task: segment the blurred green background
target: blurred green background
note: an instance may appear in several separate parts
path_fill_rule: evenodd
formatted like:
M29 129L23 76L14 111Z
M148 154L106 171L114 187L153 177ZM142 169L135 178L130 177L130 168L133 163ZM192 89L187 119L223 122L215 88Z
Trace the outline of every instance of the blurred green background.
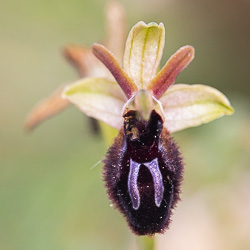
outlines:
M73 0L69 1L49 0L20 0L0 0L0 110L1 114L0 147L0 249L9 250L98 250L136 249L135 237L130 232L125 221L119 213L110 207L101 178L101 166L90 168L105 155L106 147L100 136L92 136L86 117L73 107L41 125L33 133L28 134L23 131L23 123L27 114L37 101L46 96L63 83L78 79L76 71L64 60L61 51L64 46L72 43L90 45L104 37L104 8L107 1ZM162 64L181 46L191 43L196 49L196 60L178 77L177 82L190 83L203 83L217 88L227 95L236 111L233 116L220 119L206 125L176 133L175 137L181 148L186 163L186 167L182 198L175 212L171 226L164 236L157 236L156 249L192 250L231 249L248 250L250 243L250 144L249 87L250 1L245 0L233 1L219 0L215 1L181 0L126 0L122 1L127 12L129 29L139 20L160 22L164 22L166 29L166 44Z

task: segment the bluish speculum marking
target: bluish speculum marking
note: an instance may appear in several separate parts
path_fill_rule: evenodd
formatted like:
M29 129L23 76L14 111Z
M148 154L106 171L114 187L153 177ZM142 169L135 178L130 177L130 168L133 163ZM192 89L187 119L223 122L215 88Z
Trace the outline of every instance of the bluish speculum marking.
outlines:
M158 163L158 159L156 158L150 162L144 164L148 169L150 172L153 178L154 187L155 195L155 202L156 206L160 206L163 199L164 189L162 178L162 175L160 171Z
M140 204L140 196L137 181L139 174L140 166L143 165L149 170L151 174L153 179L154 189L154 198L156 206L158 207L160 206L163 199L164 189L162 178L162 175L160 171L157 158L156 158L150 162L142 163L138 163L130 159L130 169L128 179L128 190L132 203L133 208L136 210L139 208Z
M134 162L131 158L130 161L130 168L128 180L128 189L129 193L132 203L133 208L137 210L139 208L140 204L140 197L138 188L137 183L138 176L139 174L140 166L141 164Z

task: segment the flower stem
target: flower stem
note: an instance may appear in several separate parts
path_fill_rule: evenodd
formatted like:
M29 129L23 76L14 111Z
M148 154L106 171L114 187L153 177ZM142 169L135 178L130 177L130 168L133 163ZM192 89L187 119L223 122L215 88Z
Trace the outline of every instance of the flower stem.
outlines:
M143 236L141 237L137 237L137 240L138 250L154 250L155 242L155 238L151 237L153 238L151 238L147 236Z
M99 124L101 131L102 136L104 140L106 146L109 147L110 147L113 142L114 138L117 136L118 132L118 130L114 128L113 128L105 123L100 121L99 120Z

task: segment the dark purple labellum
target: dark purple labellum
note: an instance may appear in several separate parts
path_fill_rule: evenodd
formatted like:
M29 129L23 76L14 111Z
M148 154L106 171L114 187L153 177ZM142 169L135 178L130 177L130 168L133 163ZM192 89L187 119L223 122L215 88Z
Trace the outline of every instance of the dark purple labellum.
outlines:
M114 143L110 148L104 161L104 177L109 197L114 204L125 216L133 232L139 235L152 235L156 233L163 233L169 224L171 212L179 198L180 186L182 178L183 166L178 148L171 137L169 133L163 126L163 122L160 116L153 110L149 121L139 120L136 116L136 111L129 111L124 117L124 128L120 130L119 134L116 138Z

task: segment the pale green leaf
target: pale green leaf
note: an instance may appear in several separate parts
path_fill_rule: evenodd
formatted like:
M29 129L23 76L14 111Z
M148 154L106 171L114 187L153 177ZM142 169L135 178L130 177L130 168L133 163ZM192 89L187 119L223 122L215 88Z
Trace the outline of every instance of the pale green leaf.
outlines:
M170 87L166 92L160 99L163 107L165 117L165 121L164 126L171 132L179 131L186 128L200 125L211 121L224 115L229 115L233 114L234 110L231 106L227 98L219 91L211 87L203 85L197 85L177 84Z
M165 33L165 29L163 23L158 24L154 23L145 24L144 22L140 21L133 27L129 34L126 44L125 52L124 57L124 70L135 83L139 88L146 88L157 72L162 55L164 46Z
M85 78L65 87L62 97L67 99L74 104L84 113L89 116L102 121L106 123L115 128L119 129L122 125L123 120L122 115L122 110L123 106L127 99L117 83L103 78Z

